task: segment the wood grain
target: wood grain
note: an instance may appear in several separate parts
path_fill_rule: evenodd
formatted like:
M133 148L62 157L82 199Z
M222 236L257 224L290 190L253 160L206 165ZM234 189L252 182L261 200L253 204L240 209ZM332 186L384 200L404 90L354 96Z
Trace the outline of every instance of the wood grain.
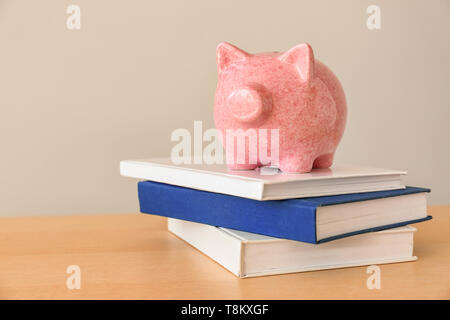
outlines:
M377 299L450 298L450 206L429 207L429 213L435 216L433 220L415 225L418 230L415 236L415 255L419 256L419 261L386 265L381 265L381 290L369 290L366 286L366 267L359 267L245 279L239 279L216 263L171 234L166 229L166 218L138 214L44 217L0 218L0 299L309 299ZM78 265L81 269L81 289L67 290L66 279L70 276L66 272L68 265Z

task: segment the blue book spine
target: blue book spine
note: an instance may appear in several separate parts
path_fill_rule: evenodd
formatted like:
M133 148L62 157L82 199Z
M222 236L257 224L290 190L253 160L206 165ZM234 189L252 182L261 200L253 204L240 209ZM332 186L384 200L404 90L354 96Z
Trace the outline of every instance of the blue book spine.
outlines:
M378 227L324 239L317 241L316 232L316 210L319 206L372 199L428 191L428 189L415 188L381 192L377 197L372 193L339 196L299 199L260 201L222 194L203 191L171 185L149 181L138 182L138 193L141 212L228 228L275 237L313 243L325 242L356 234L400 226L420 221L407 221L393 225Z

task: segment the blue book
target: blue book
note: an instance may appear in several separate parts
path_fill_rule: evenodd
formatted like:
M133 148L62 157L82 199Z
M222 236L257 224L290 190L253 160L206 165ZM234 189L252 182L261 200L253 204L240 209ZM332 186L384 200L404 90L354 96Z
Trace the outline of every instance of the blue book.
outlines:
M431 191L425 188L407 187L403 189L363 193L295 199L260 201L234 196L198 190L150 181L138 182L138 193L141 212L201 223L280 238L312 243L320 243L363 233L388 229L429 220L432 216L427 216L426 203L426 193Z

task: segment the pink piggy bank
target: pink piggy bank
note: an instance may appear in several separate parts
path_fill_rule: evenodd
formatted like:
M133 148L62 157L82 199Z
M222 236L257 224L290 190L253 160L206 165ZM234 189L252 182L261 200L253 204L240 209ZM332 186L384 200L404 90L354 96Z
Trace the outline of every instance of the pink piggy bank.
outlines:
M300 44L283 53L276 52L256 54L250 54L228 43L220 43L217 48L218 83L216 91L214 107L214 116L216 128L220 131L223 144L226 150L228 169L254 169L263 165L274 165L284 172L303 173L309 172L314 168L327 168L332 165L334 154L344 131L346 120L346 100L341 84L329 68L319 61L314 59L313 51L308 44Z

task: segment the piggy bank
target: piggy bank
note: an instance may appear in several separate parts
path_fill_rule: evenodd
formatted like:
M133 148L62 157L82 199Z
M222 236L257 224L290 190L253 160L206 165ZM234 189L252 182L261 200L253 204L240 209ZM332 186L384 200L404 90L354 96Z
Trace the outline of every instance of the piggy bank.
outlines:
M250 54L228 43L220 43L217 48L218 81L214 104L214 119L216 127L220 133L229 169L253 169L265 165L277 166L282 172L303 173L309 172L314 168L327 168L332 165L334 154L344 131L346 120L346 99L340 82L328 67L314 58L312 48L306 43L300 44L285 52L274 52Z

